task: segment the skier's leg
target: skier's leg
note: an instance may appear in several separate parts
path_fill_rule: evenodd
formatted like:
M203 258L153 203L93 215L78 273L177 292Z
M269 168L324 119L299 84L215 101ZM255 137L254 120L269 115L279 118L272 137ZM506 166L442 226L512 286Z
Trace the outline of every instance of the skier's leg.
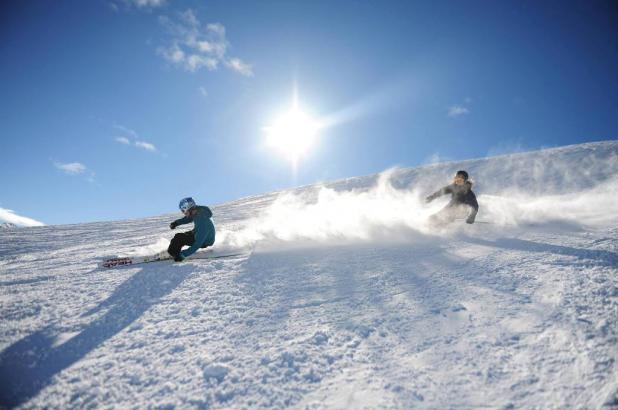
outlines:
M461 220L465 220L468 216L470 213L470 208L472 208L468 205L464 204L462 205L458 205L454 207L453 212L454 219Z
M466 221L468 223L474 223L478 210L471 206L468 206L468 213Z
M444 225L449 223L456 219L454 215L454 211L452 206L446 206L441 210L434 214L430 216L429 221L432 225Z
M178 257L183 246L191 246L194 242L194 235L192 231L188 231L190 232L185 232L176 234L173 239L172 239L168 248L168 253L174 258Z
M468 206L454 205L450 205L452 206L447 206L435 214L430 216L430 223L434 225L444 225L449 224L453 222L458 219L462 219L467 217L468 213Z

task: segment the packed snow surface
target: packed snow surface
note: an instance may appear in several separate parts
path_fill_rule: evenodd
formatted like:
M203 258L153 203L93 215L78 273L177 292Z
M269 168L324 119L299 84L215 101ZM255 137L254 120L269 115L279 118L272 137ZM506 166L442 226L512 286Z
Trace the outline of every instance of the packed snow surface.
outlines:
M147 255L164 249L174 233L167 224L181 215L172 214L138 220L0 230L0 407L49 408L289 408L327 409L614 408L618 405L618 141L608 141L484 159L391 170L379 174L262 195L212 207L218 229L214 253L237 253L229 258L158 262L113 269L96 267L105 256ZM430 227L427 217L441 208L448 198L425 204L423 198L449 182L459 168L470 172L481 208L474 226L460 221L443 228Z

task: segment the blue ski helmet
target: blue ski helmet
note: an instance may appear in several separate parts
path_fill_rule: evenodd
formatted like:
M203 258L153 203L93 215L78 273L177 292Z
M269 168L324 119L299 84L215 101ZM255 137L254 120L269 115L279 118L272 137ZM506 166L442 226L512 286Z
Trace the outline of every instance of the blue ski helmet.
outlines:
M196 204L194 200L190 197L187 197L182 199L179 203L179 209L184 213L196 206Z

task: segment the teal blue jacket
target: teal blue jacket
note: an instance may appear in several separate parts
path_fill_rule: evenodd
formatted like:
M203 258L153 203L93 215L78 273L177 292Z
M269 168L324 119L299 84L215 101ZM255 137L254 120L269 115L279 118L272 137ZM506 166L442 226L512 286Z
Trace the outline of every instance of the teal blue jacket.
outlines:
M212 211L206 206L197 206L197 212L192 217L186 216L173 222L177 225L187 224L193 222L194 226L193 232L195 241L191 247L181 252L181 256L185 258L196 252L199 248L213 245L215 241L215 227L212 218Z

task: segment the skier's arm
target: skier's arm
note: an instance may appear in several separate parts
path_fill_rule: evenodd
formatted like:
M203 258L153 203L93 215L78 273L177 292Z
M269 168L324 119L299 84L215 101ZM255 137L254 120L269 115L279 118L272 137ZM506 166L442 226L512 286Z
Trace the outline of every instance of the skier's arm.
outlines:
M176 220L170 224L170 228L174 229L177 226L189 223L193 221L193 218L186 216L182 218L177 220Z
M427 197L426 198L426 202L430 202L437 198L438 197L444 195L448 193L451 193L451 186L449 185L444 187L432 194Z

